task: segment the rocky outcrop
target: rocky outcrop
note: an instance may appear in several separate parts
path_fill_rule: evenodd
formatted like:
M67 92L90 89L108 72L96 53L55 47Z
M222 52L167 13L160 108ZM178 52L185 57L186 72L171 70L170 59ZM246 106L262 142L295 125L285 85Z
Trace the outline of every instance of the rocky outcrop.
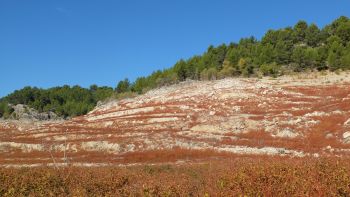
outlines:
M10 117L10 118L20 120L42 121L53 120L61 120L62 118L58 116L53 112L44 112L40 113L36 110L26 105L20 104L16 104L18 105L11 105L11 106L13 109L14 110Z

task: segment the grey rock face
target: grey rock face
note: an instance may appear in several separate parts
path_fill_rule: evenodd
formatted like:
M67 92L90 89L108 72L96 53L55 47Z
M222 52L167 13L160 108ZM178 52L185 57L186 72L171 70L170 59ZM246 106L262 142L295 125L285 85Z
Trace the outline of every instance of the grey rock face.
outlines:
M21 104L16 104L18 105L14 105L10 106L14 109L14 113L13 111L12 116L14 119L25 120L43 121L46 120L61 120L62 118L58 116L53 112L44 112L40 113L36 110L25 105Z

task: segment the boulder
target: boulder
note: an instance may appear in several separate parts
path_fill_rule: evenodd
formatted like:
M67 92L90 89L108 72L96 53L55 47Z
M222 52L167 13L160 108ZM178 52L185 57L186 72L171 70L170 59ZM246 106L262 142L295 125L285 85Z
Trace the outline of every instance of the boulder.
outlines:
M350 143L350 131L346 131L348 132L344 132L342 136L343 138L343 142L346 143Z

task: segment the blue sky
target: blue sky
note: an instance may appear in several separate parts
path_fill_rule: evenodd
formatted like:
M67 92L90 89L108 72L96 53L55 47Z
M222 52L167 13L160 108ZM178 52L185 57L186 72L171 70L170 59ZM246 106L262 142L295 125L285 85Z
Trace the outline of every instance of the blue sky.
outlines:
M4 96L17 89L27 86L35 86L44 88L65 85L80 85L87 88L91 84L115 86L118 81L126 77L132 80L139 76L150 74L154 70L169 67L181 58L188 58L194 55L203 53L210 44L216 45L236 41L243 37L254 36L259 38L269 29L294 25L300 19L315 23L321 27L342 15L350 16L350 0L250 0L201 0L104 0L100 1L94 0L0 0L0 96Z

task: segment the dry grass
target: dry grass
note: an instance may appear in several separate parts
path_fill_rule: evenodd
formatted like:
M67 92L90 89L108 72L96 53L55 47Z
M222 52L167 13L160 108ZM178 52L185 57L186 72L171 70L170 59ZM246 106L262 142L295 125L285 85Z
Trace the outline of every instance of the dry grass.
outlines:
M0 169L0 196L244 196L350 196L350 169L349 160L341 159L305 159L270 157L240 157L203 163L176 165L147 165L128 167L101 167L91 168L75 167L57 169L49 168Z

